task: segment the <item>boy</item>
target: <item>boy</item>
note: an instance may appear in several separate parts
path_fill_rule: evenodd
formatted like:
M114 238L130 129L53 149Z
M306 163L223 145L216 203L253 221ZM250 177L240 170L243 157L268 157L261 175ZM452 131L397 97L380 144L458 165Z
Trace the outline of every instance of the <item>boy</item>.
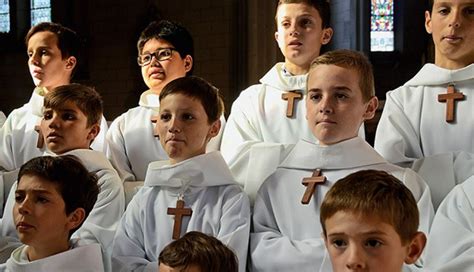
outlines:
M94 173L98 176L100 191L97 202L82 227L73 234L73 238L80 238L86 241L99 242L107 255L111 253L111 245L116 227L123 213L125 205L122 183L117 173L102 152L90 150L89 146L98 134L100 129L99 124L102 113L102 100L96 91L88 87L78 84L59 86L45 96L45 107L41 127L44 142L49 151L44 154L61 155L71 154L79 158L89 172ZM11 213L6 212L0 226L0 234L4 236L17 237L13 220ZM6 206L6 211L12 211L14 199L14 190L11 190Z
M289 271L295 267L300 271L318 271L324 256L324 243L320 236L321 230L319 223L319 207L323 197L336 180L359 170L372 169L387 171L402 180L413 193L421 212L420 228L427 232L433 213L429 190L424 181L409 169L403 169L388 163L367 143L361 138L357 136L359 127L364 121L373 117L377 106L371 65L365 56L357 52L346 50L337 50L325 54L315 59L308 74L308 94L306 99L307 123L310 129L318 140L318 144L302 140L281 152L281 163L275 173L266 180L258 192L254 208L253 229L250 242L251 258L251 268L260 271Z
M192 231L187 233L179 239L172 242L163 249L159 256L159 272L185 271L188 272L238 272L238 263L236 255L226 246L219 240L212 236L196 231Z
M474 18L472 14L474 7L474 0L430 0L430 10L425 12L425 26L428 33L432 35L435 47L435 64L427 64L410 80L398 89L387 93L387 100L377 130L375 141L375 149L390 162L413 167L429 184L435 209L453 187L474 174L474 117L473 113L474 103L473 95L474 77Z
M277 31L275 33L275 38L285 59L285 63L278 63L260 80L261 84L254 85L243 91L233 104L224 133L221 146L222 154L236 179L253 200L262 181L276 169L266 169L264 161L272 160L273 156L266 151L267 146L274 146L274 143L283 144L292 144L301 138L313 141L314 137L308 129L304 116L305 110L303 100L306 95L306 77L312 60L319 55L321 46L327 44L331 39L333 32L329 26L330 20L330 6L328 0L279 0L276 12ZM252 171L256 167L260 171ZM259 156L263 154L265 158Z
M99 188L97 184L97 178L94 174L90 174L73 155L56 157L46 156L34 158L23 165L19 171L17 188L15 194L15 203L13 209L13 215L17 232L20 240L24 245L15 250L5 265L0 266L0 271L33 271L38 272L45 271L104 271L99 244L84 244L81 239L70 239L71 234L80 227L91 211L97 199Z
M434 218L430 231L427 247L424 255L426 271L474 271L474 176L471 176L468 180L458 185L448 194L439 207Z
M201 78L191 76L176 79L167 84L160 94L160 110L157 125L160 142L169 157L169 161L159 161L150 163L144 185L130 202L117 230L114 240L113 258L114 272L122 269L126 271L135 270L156 271L158 256L162 249L173 240L178 239L182 234L192 230L199 231L213 235L236 252L239 260L239 271L245 271L250 223L249 199L234 180L225 162L219 152L206 153L206 147L211 138L219 134L220 126L220 117L223 111L223 103L217 89Z
M34 157L42 155L46 149L39 142L40 137L36 131L41 119L44 102L44 95L58 86L69 83L76 67L81 41L75 32L61 25L49 22L45 22L32 27L27 34L25 40L27 48L29 71L36 87L29 102L22 107L15 110L9 115L4 125L0 129L0 194L0 210L3 210L4 196L8 195L11 186L16 179L17 171L23 163ZM103 116L100 124L101 130L91 147L96 150L105 151L105 134L108 127Z
M410 190L395 177L382 171L364 170L349 175L341 179L327 192L321 205L321 213L320 217L323 238L332 263L332 271L387 271L398 272L402 271L403 264L414 264L420 256L426 243L426 235L422 232L418 231L419 215L417 204ZM331 271L329 265L321 271Z
M148 164L153 161L169 159L157 138L155 126L151 121L155 122L159 109L159 96L164 86L174 79L192 74L194 53L193 40L190 34L181 24L164 20L158 22L152 22L143 30L137 43L138 51L138 64L141 68L143 80L150 89L142 94L138 106L129 110L114 120L109 130L107 137L109 147L108 157L123 179L126 193L127 204L135 192L135 187L142 185L146 175ZM217 150L220 145L220 135L214 138L208 146L208 150ZM225 121L223 116L221 122L223 128Z

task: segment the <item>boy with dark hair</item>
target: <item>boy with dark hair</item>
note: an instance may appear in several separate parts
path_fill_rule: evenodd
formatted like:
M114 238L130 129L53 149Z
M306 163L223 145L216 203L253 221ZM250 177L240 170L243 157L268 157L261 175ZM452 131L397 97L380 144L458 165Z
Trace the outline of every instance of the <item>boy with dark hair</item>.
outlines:
M59 86L45 96L45 108L40 128L44 143L49 150L44 155L73 155L79 158L89 172L94 173L98 176L100 191L98 199L83 226L74 233L73 238L80 238L86 241L99 242L104 250L106 260L110 255L112 242L116 227L125 209L125 203L122 183L117 173L105 156L102 152L91 150L89 146L98 134L100 129L99 124L102 113L102 101L99 95L94 89L78 84ZM6 212L0 224L0 233L4 236L17 237L14 221L10 213ZM11 190L6 206L6 211L11 211L15 199L14 190Z
M56 87L70 83L74 70L77 65L81 42L76 33L70 29L59 24L48 22L43 22L31 28L26 36L25 42L27 47L28 65L33 82L36 87L29 102L22 107L14 110L9 115L5 123L0 129L0 210L2 210L12 184L16 179L17 172L21 165L30 159L41 155L45 152L46 148L42 146L37 131L42 115L42 110L44 103L44 96ZM91 147L96 150L105 151L105 136L107 129L105 118L101 115L100 131Z
M395 177L383 171L369 170L363 170L351 174L337 181L326 194L321 205L320 219L324 241L332 263L332 271L402 271L403 264L414 264L420 256L426 243L426 235L418 230L419 222L419 215L417 203L409 189ZM328 267L323 267L322 271L331 271L329 264L325 263Z
M419 173L429 184L432 194L433 203L436 208L453 187L474 175L474 113L474 46L474 0L430 0L430 9L425 12L425 29L432 36L435 48L435 64L428 63L410 80L400 87L387 93L387 100L377 130L375 140L375 149L390 162L410 167Z
M176 79L167 84L160 94L160 110L157 126L160 141L170 161L158 161L150 163L144 185L130 202L118 228L114 241L113 259L114 271L128 271L135 270L155 271L158 267L158 257L162 249L172 241L178 239L182 234L193 230L206 233L219 239L236 253L239 263L239 271L245 271L248 248L248 240L250 224L250 207L248 198L232 177L227 165L218 151L206 153L206 147L212 137L218 135L220 128L220 118L224 109L218 89L201 78L191 76Z
M196 231L192 231L187 233L179 239L172 242L163 249L159 257L159 272L183 271L194 272L238 272L238 261L236 256L233 251L226 246L219 240L212 236Z
M47 156L34 158L23 165L20 169L18 177L18 183L15 193L15 203L13 209L13 215L17 232L20 240L24 245L16 249L6 263L0 267L0 271L33 271L37 272L58 271L104 271L99 244L86 244L80 239L70 239L72 233L80 227L91 211L97 199L99 192L96 176L87 171L77 158L71 155L55 157Z
M306 80L311 61L320 54L321 46L328 44L334 32L330 26L330 6L328 0L280 0L276 12L276 20L277 30L274 34L277 43L285 59L284 63L278 63L260 80L260 84L254 85L243 91L233 104L224 133L221 147L222 153L233 174L249 195L253 199L262 181L270 175L275 169L267 168L266 162L273 160L274 155L267 152L268 147L283 144L293 144L301 138L313 141L314 137L308 129L305 118L305 106L303 102L306 96ZM256 167L260 171L253 171Z
M275 172L261 186L255 202L253 218L253 229L250 240L251 260L251 268L256 271L289 271L295 269L299 271L319 271L323 263L325 249L319 222L320 204L327 191L338 179L360 170L371 169L387 171L401 180L412 192L421 212L420 229L427 232L433 215L429 189L424 181L411 170L398 167L387 162L363 139L358 136L359 127L366 120L373 118L378 102L375 95L371 64L363 54L348 50L336 50L321 55L313 61L308 76L308 94L306 100L306 111L307 125L318 141L313 143L304 139L281 150L277 157L281 162Z
M114 120L109 130L107 137L109 147L108 157L119 173L124 182L127 204L136 191L143 183L148 165L151 161L166 160L168 156L160 144L156 131L155 125L159 108L159 96L164 86L174 79L190 75L193 69L194 48L191 34L181 24L171 21L163 20L158 22L152 22L143 30L137 43L138 53L138 64L141 68L143 80L150 89L142 93L138 106L129 110ZM218 136L212 139L208 146L207 150L218 150L222 131ZM221 121L221 132L226 120L222 116Z

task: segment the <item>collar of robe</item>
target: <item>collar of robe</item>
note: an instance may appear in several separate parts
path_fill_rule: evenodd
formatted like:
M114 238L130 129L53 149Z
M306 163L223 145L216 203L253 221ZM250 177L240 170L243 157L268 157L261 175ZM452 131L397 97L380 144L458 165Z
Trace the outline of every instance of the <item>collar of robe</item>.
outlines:
M448 84L467 80L474 79L474 64L469 65L460 69L455 70L451 70L439 67L433 64L425 64L422 68L414 77L404 84L404 86L417 86L424 85L428 86Z
M307 74L302 75L286 76L284 75L283 68L284 63L277 63L274 67L263 76L260 80L261 83L275 88L281 91L281 92L285 92L289 90L298 90L302 92L302 93L306 93L306 86Z
M96 172L107 169L114 171L116 170L113 167L110 162L102 152L89 149L75 149L62 154L58 155L48 150L44 154L44 156L59 156L72 155L78 158L84 166L89 172Z
M39 117L43 116L44 96L45 92L46 92L45 88L41 87L36 87L34 90L32 95L28 103L31 109L31 112L35 115Z
M180 188L185 184L190 184L189 187L203 187L227 185L237 185L227 165L221 155L218 151L208 153L193 157L189 159L172 165L167 161L157 161L149 164L144 184L146 186L159 186L175 188Z
M141 94L139 102L139 105L143 107L153 109L153 110L158 111L159 107L159 95L158 95L150 90L147 90Z
M354 137L354 138L329 146L324 146L303 140L301 140L297 143L289 154L278 167L283 168L288 168L305 170L324 169L346 169L378 164L387 163L387 161L374 150L366 141L359 137Z

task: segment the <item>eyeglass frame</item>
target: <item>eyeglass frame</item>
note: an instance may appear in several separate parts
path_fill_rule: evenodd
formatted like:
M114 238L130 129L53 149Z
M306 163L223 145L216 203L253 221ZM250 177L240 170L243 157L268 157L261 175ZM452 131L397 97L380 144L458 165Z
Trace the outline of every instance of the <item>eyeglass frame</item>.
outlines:
M166 47L164 48L160 48L157 50L151 53L141 54L137 57L137 61L138 65L142 67L151 64L153 57L158 61L164 61L170 59L172 56L173 51L177 51L177 49L172 47ZM170 51L170 55L160 59L158 56L159 56L159 52L165 51L163 50L168 50ZM148 56L146 55L150 56L150 60L147 62L141 62L141 58L144 56Z

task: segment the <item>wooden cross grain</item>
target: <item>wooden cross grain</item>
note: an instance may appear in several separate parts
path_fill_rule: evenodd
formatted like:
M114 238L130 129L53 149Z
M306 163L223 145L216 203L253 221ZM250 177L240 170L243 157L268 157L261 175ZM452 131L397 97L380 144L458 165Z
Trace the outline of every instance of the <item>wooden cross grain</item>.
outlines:
M154 137L158 137L159 139L159 135L157 123L159 120L159 115L155 115L157 116L152 116L151 118L151 122L154 123L155 123L155 127L153 131L154 131Z
M167 210L167 214L172 215L174 215L174 224L172 238L174 240L180 239L182 220L183 216L191 216L192 214L192 209L188 208L184 208L185 201L178 199L176 204L176 208L171 208L170 206Z
M41 149L42 147L43 149L44 143L44 138L39 125L36 125L34 129L38 134L37 144L36 147Z
M454 121L454 116L455 112L454 107L455 109L455 103L453 103L457 100L463 100L465 96L464 95L463 93L455 91L454 85L449 85L447 89L447 93L445 94L439 94L438 97L438 102L446 102L447 106L446 107L446 122L450 123Z
M301 92L297 91L290 91L282 94L282 99L288 101L287 108L286 116L289 118L293 117L294 113L294 109L295 99L302 99L303 95Z
M326 177L321 175L321 169L317 169L313 172L312 177L308 177L303 179L302 184L306 186L306 188L305 192L301 201L302 204L307 205L310 201L312 197L315 192L316 188L317 185L325 183L326 179Z

